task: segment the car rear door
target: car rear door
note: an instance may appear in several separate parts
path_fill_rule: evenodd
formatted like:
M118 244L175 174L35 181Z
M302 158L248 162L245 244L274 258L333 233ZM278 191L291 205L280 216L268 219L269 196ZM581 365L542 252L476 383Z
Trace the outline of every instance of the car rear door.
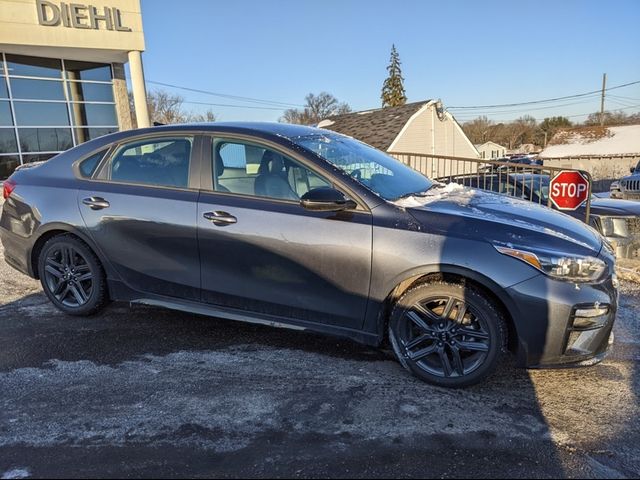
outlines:
M282 150L249 141L218 138L209 146L203 146L203 185L210 183L211 189L202 191L198 207L198 236L202 269L202 297L205 302L221 306L285 318L332 325L345 328L361 328L368 298L371 269L372 231L371 213L363 208L340 212L312 212L302 207L297 198L310 189L330 185L330 181ZM204 152L211 153L211 159L206 163Z
M200 136L181 134L163 134L127 141L114 148L92 179L82 181L78 196L78 205L90 236L127 286L138 291L196 300L200 299L200 264L198 254L196 219L199 181L198 158Z

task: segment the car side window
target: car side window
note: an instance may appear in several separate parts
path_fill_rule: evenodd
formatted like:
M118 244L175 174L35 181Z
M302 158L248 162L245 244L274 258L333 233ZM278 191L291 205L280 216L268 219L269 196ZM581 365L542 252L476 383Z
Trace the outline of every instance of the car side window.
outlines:
M213 183L215 191L284 200L299 201L302 196L312 189L332 186L329 182L298 162L274 150L246 142L219 139L213 142Z
M93 174L95 172L96 168L105 155L107 151L106 149L92 155L81 162L79 166L79 170L81 175L85 178L90 178Z
M193 141L193 137L164 137L133 142L120 146L111 159L109 171L111 180L121 182L180 188L188 188L189 168Z

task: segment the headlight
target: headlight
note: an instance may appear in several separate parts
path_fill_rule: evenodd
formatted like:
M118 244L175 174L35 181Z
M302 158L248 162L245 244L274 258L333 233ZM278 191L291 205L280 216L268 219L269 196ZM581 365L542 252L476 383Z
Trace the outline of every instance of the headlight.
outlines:
M510 247L498 245L494 245L497 250L501 253L518 259L527 263L547 275L556 279L571 282L591 282L600 279L607 268L606 263L597 258L589 256L577 256L567 255L561 252L534 249L526 250L522 250Z
M625 238L629 237L629 232L627 226L627 222L625 218L600 217L600 221L602 226L602 234L607 237L620 237Z

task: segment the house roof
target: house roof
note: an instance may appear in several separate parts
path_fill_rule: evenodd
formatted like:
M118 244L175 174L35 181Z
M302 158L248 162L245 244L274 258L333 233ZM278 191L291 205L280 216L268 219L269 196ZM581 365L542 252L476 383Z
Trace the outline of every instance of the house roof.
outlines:
M318 127L332 130L350 136L386 152L412 116L432 100L424 101L411 103L396 107L389 107L333 116L319 122Z
M474 146L478 149L479 149L487 145L492 145L505 149L507 148L495 142L491 141L488 141L481 144L474 144Z
M557 158L585 156L629 155L640 154L640 125L629 125L625 126L602 128L600 127L591 127L563 130L554 136L550 145L545 148L539 155L543 158Z

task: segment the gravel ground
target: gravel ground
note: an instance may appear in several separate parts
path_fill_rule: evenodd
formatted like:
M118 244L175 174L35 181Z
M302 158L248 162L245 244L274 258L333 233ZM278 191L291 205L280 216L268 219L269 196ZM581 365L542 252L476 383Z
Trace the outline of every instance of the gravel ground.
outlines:
M597 366L579 369L524 371L505 364L488 383L462 391L451 391L420 383L378 350L343 341L306 333L251 325L150 308L113 305L100 315L88 318L69 318L51 307L38 283L16 272L0 260L0 478L51 477L391 477L637 477L640 473L640 328L640 286L630 282L623 283L620 314L615 328L616 346L608 359Z

